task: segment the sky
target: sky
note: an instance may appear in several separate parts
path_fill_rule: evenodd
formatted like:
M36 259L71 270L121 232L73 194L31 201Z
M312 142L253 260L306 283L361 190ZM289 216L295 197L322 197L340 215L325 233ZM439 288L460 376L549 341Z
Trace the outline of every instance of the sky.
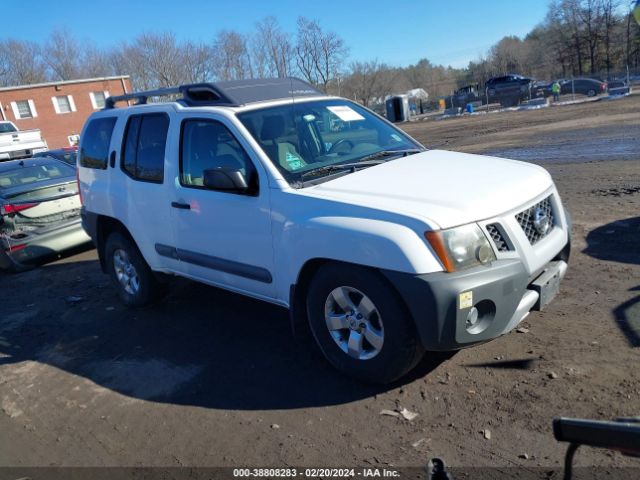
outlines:
M295 32L298 15L318 20L322 28L339 34L350 49L350 60L377 60L395 66L404 66L415 63L422 58L428 58L432 63L463 67L481 55L505 35L523 36L544 19L549 0L536 0L524 2L520 0L448 0L339 0L306 1L302 0L146 0L23 0L11 1L3 0L2 10L5 21L1 29L0 38L27 39L40 42L54 29L65 28L81 41L88 41L104 47L114 46L145 31L173 31L179 39L210 42L218 30L231 29L250 34L256 22L269 15L275 16L286 31ZM21 18L29 21L7 21L12 18Z

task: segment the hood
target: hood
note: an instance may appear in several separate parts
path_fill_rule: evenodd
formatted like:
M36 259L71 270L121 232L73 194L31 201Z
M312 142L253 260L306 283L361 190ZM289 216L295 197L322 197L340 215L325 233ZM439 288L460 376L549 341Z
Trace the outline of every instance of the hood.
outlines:
M550 188L553 183L547 171L541 167L528 163L488 156L433 150L389 161L385 163L358 171L301 191L309 195L363 206L400 214L409 215L424 221L432 228L448 228L494 217L523 205Z

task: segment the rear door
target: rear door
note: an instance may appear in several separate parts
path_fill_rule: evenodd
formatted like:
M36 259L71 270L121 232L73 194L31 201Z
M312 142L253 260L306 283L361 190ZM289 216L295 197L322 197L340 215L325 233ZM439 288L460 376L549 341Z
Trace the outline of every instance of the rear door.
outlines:
M272 277L273 265L269 188L264 170L232 123L223 117L212 114L196 117L186 114L181 118L180 133L180 145L171 164L178 167L172 175L175 179L170 197L164 199L164 204L171 207L175 243L162 246L166 256L177 255L181 263L181 269L188 276L221 286L260 297L273 298L275 290ZM203 170L228 167L240 170L253 190L242 194L211 190L204 186Z
M156 244L171 244L173 240L173 230L171 226L171 215L167 199L167 191L174 181L165 174L168 131L170 126L170 109L160 110L141 114L134 113L128 117L118 138L122 138L122 145L114 145L111 157L112 178L109 197L115 216L125 224L146 260L153 270L178 270L179 262L174 258L158 255Z

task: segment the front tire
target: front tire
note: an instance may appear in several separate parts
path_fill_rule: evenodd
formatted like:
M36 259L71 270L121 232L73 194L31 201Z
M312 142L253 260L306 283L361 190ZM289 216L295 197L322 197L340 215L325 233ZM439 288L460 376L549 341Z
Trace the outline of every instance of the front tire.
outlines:
M163 294L163 289L134 242L129 238L119 232L112 232L107 239L105 247L105 258L107 272L111 278L122 301L130 307L141 307L149 304L158 299Z
M318 270L310 283L307 298L307 311L311 330L320 349L329 362L338 370L354 378L375 383L389 383L401 377L416 365L423 353L413 322L405 306L396 293L377 272L362 267L336 264L327 264Z

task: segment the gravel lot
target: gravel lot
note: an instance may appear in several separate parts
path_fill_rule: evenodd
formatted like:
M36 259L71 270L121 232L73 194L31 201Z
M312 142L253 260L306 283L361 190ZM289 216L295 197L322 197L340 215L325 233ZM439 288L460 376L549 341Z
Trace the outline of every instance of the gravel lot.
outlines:
M307 341L294 341L285 310L209 287L179 279L167 299L155 307L132 311L121 306L107 278L100 271L94 250L85 251L21 274L0 276L3 298L0 319L0 466L380 466L418 466L437 455L453 466L560 467L565 449L552 439L551 418L560 415L603 419L640 415L640 95L620 100L408 124L405 129L424 143L438 148L508 156L544 164L554 177L574 221L572 261L560 295L544 313L532 313L522 325L524 333L513 332L490 343L449 356L428 357L411 377L387 388L356 384L334 372ZM577 465L640 466L640 462L608 452L584 449L577 452ZM379 414L382 409L404 408L419 414L413 421Z

